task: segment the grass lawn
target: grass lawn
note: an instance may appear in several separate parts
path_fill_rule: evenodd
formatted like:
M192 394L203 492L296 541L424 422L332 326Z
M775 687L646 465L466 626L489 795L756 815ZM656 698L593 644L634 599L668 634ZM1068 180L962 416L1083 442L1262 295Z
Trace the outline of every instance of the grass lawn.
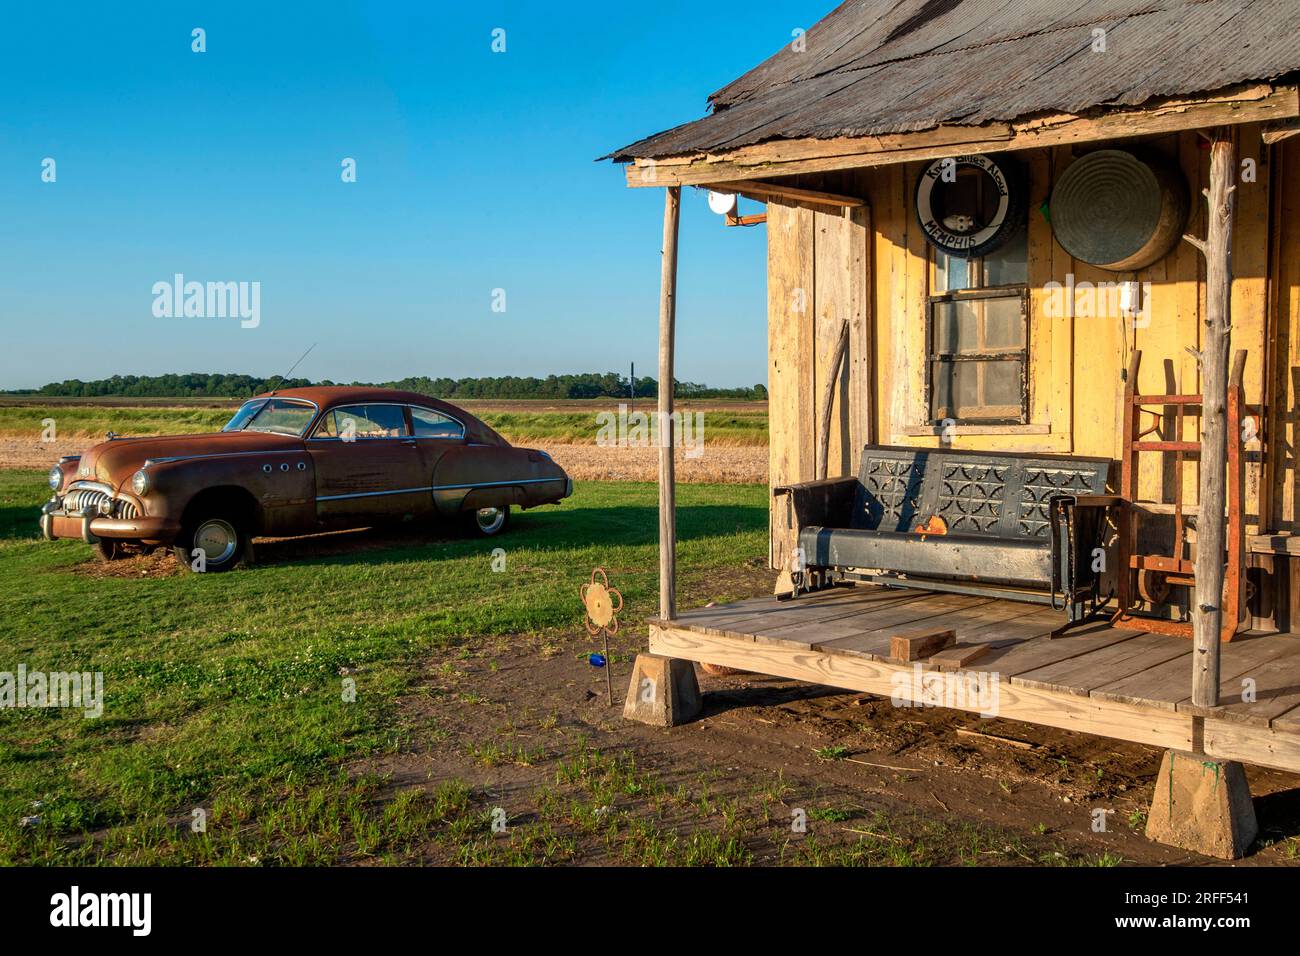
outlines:
M0 709L0 863L331 863L359 856L395 862L436 827L479 827L466 812L467 793L452 781L432 795L404 794L378 801L383 780L347 774L344 768L362 756L396 751L402 743L395 702L417 681L418 663L431 653L503 634L534 642L582 627L578 588L595 566L604 566L624 593L628 627L654 611L657 603L656 489L649 484L583 483L564 505L516 515L510 534L490 543L439 537L437 530L413 530L408 541L338 554L267 563L223 575L101 576L87 573L90 549L81 543L39 541L34 518L48 493L42 472L0 472L0 671L101 671L106 685L103 717L86 720L78 710ZM679 574L683 590L708 599L730 599L724 571L766 551L767 501L764 486L687 485L679 487ZM188 824L197 806L221 824L196 835ZM508 553L505 573L490 570L494 545ZM345 677L356 681L356 702L343 702Z

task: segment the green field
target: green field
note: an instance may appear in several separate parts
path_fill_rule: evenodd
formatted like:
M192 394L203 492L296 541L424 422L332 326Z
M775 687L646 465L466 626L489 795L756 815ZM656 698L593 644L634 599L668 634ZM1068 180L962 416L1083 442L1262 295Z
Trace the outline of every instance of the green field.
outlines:
M11 400L0 402L0 435L40 437L47 419L53 419L59 435L70 437L101 437L110 430L125 436L217 431L230 419L236 404L213 408L210 402L167 405L151 403L129 404L65 401L45 403ZM465 407L511 441L589 444L596 442L599 413L618 414L618 403L595 401L551 402L468 402ZM702 410L708 442L717 446L765 445L767 441L768 412L765 403L719 402L682 402L678 407L687 411ZM636 406L643 411L652 410L652 403L642 401Z
M492 541L509 550L508 573L492 574L487 543L443 537L436 529L414 529L409 539L338 554L262 564L223 575L93 576L89 547L76 542L46 543L35 536L35 514L49 492L39 471L0 473L0 671L102 671L106 687L104 715L96 720L66 709L0 709L0 863L331 863L361 857L399 863L424 839L469 840L487 829L462 786L451 780L431 795L411 791L380 801L381 778L345 772L356 759L401 748L396 701L419 683L419 663L435 650L480 648L488 637L507 635L512 644L541 648L555 636L581 630L577 590L595 565L605 566L621 586L633 621L650 613L657 603L656 489L646 484L585 483L561 506L519 515L508 536ZM728 599L725 571L766 550L767 490L760 486L689 485L679 488L679 571L683 591L705 599ZM214 824L197 836L186 826L192 807L206 807ZM342 701L343 674L357 680L356 703ZM574 758L584 767L603 758L583 750Z

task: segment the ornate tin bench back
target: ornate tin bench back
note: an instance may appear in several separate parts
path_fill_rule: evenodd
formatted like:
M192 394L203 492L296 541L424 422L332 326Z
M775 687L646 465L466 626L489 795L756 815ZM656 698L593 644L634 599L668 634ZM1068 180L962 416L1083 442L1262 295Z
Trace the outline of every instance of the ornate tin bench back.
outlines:
M851 528L909 533L933 515L944 519L947 533L1002 538L1050 538L1050 502L1056 496L1104 495L1109 459L983 453L966 451L867 446L863 454Z

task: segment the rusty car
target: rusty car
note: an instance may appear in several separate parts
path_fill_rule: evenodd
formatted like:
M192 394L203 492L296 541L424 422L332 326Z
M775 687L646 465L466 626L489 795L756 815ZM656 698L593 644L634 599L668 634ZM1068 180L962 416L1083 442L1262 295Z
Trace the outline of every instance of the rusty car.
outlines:
M557 503L572 494L573 482L545 451L514 447L489 426L457 406L419 394L383 388L323 386L275 390L246 401L219 433L123 438L112 435L81 455L61 458L48 474L53 497L43 506L39 524L46 539L77 538L91 544L103 561L170 546L186 569L225 572L247 559L253 537L286 537L423 519L456 521L471 536L492 537L506 530L512 509Z

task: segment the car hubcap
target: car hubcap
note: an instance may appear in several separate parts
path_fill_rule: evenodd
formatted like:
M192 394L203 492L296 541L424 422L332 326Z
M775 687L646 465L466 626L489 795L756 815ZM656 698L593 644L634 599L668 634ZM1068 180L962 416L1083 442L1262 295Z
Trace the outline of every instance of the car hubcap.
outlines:
M481 531L486 534L492 534L499 530L504 522L506 513L504 509L496 508L484 508L478 510L476 514L477 523Z
M196 530L194 538L194 547L203 551L207 562L218 565L228 560L236 550L237 542L237 532L229 522L219 519L212 519L205 522Z

